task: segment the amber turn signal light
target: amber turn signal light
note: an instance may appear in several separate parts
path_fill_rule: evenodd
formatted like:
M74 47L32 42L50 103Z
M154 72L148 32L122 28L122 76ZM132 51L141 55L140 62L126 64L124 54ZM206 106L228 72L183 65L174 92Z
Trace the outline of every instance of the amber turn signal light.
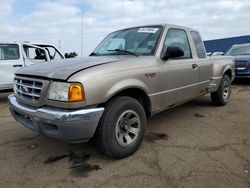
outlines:
M70 102L74 102L85 101L85 93L83 87L80 83L70 83L69 88L68 99Z

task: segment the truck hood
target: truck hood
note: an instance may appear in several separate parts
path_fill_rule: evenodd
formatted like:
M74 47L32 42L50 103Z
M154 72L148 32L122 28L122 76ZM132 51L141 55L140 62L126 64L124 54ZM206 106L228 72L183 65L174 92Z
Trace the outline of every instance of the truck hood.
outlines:
M125 60L125 56L114 56L110 57L95 57L79 58L75 58L62 60L58 60L47 62L29 66L21 69L17 70L15 74L17 75L28 76L33 76L40 77L57 79L62 80L66 80L73 74L82 70L83 70L96 66L104 64L116 62Z

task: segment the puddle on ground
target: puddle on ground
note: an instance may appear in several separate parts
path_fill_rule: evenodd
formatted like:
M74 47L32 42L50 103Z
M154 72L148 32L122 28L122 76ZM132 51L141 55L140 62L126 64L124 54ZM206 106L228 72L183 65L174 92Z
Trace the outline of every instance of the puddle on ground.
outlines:
M166 134L160 133L150 132L146 134L144 140L148 142L153 142L159 140L168 140L169 136Z
M71 163L71 167L69 168L76 168L84 165L89 158L90 158L90 154L87 154L81 151L77 151L71 150L69 152L70 157L69 155L69 160Z
M71 172L70 170L70 175L77 177L89 177L89 173L93 171L101 170L101 169L99 165L91 165L86 163L82 165L75 168L72 168Z
M213 151L219 151L225 148L225 145L223 145L221 146L208 147L200 148L199 150L210 152Z
M193 116L197 118L202 118L206 116L199 113L195 113Z
M51 157L50 157L43 163L46 164L53 163L63 159L69 156L69 154L66 154L57 156Z
M79 177L89 177L89 174L90 172L95 170L96 171L102 169L98 166L100 165L91 165L87 163L87 159L88 161L90 157L90 154L88 154L82 151L72 150L71 149L68 153L56 156L49 157L44 163L45 164L50 164L58 161L68 157L71 164L70 169L70 175L76 176Z

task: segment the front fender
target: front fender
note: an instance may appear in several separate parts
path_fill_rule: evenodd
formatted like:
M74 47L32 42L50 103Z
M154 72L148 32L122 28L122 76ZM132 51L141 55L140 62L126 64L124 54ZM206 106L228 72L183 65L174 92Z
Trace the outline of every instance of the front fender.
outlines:
M107 101L115 95L121 91L127 89L131 88L135 88L143 90L145 93L149 93L149 89L145 83L140 80L136 79L130 79L132 78L128 79L122 80L118 82L109 89L105 94L105 101Z

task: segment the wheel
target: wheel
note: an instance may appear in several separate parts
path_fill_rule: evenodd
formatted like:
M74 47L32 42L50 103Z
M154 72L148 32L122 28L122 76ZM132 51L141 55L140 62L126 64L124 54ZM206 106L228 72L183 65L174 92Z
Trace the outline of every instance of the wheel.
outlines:
M211 98L213 103L218 106L222 106L226 105L229 100L231 92L231 81L228 75L224 75L218 88L216 92L211 93Z
M104 153L110 157L118 159L126 157L130 155L136 151L140 145L143 139L147 122L145 112L141 104L136 99L129 97L117 97L108 102L105 108L104 114L100 120L96 133L98 141L99 146Z

